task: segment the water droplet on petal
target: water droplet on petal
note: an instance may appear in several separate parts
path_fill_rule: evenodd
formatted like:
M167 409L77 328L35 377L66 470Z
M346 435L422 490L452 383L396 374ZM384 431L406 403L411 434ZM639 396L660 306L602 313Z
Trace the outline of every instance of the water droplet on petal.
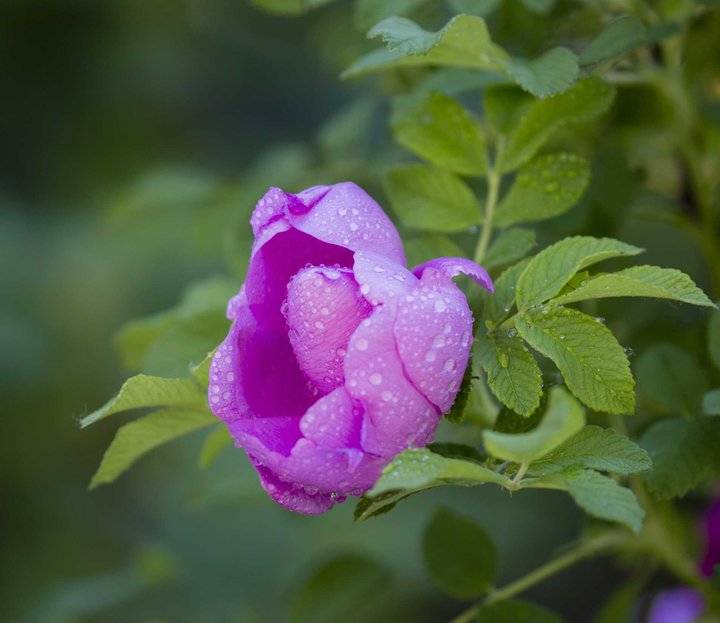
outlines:
M373 385L379 385L382 381L382 375L379 373L372 373L369 378L369 382Z
M369 344L367 339L363 338L360 338L356 340L355 344L355 348L360 351L364 351L368 349Z

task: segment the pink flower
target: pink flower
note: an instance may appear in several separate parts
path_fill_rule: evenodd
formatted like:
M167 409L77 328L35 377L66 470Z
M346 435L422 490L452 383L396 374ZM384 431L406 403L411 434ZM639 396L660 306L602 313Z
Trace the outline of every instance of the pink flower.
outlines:
M210 370L209 403L214 414L226 424L238 447L244 448L259 474L262 486L275 501L294 511L311 515L325 512L348 495L360 495L373 485L383 466L404 449L425 445L431 440L440 417L453 403L466 367L472 340L472 317L466 298L451 279L462 272L492 291L492 282L484 269L464 258L439 258L408 271L398 233L378 204L356 184L348 183L313 187L294 195L272 187L258 203L251 218L255 240L244 286L228 305L228 317L233 321L229 334L217 350Z

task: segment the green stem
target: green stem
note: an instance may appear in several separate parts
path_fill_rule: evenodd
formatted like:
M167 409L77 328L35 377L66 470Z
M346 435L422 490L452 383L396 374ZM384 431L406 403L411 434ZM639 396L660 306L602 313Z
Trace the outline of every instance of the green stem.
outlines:
M481 264L487 250L493 229L493 220L498 198L500 183L502 175L499 168L499 163L501 158L503 147L502 139L500 139L497 148L493 164L489 166L487 175L488 187L484 210L482 230L476 247L474 260Z
M580 542L577 546L526 575L504 587L493 590L484 601L474 604L455 617L450 623L468 623L472 621L482 606L510 598L522 592L581 560L604 550L620 544L627 538L625 534L618 532L609 532L600 536Z

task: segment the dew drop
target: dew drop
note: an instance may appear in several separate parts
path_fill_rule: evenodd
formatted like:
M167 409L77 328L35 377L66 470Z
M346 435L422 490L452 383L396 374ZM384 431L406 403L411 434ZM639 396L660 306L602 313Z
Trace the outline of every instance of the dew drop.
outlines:
M432 363L436 358L436 352L431 350L426 352L425 357L425 361L429 363Z
M363 338L360 338L356 340L355 344L355 348L360 351L364 351L368 349L369 344L367 339Z
M393 396L391 391L386 390L381 393L382 400L387 402L391 400Z
M454 371L456 367L456 363L454 359L451 358L446 360L443 366L444 371L449 372L450 372Z
M382 375L379 373L372 373L369 378L369 382L373 385L379 385L382 381Z
M446 310L446 306L445 302L441 299L437 299L434 305L434 308L436 312L441 313L445 311Z

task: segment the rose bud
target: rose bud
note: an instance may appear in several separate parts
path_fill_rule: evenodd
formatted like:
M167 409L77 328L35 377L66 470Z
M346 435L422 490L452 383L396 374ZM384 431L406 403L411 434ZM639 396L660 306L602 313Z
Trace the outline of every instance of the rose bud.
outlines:
M237 446L245 450L258 473L263 487L275 501L293 511L312 515L325 512L348 495L361 495L371 487L386 464L400 451L430 443L442 414L451 408L467 365L472 341L472 316L465 296L451 279L462 272L492 292L492 282L484 269L465 258L438 258L408 271L399 234L379 205L357 185L347 182L328 186L316 186L294 195L272 187L258 203L250 219L255 238L244 285L228 305L227 316L233 321L228 335L217 349L211 365L208 400L213 413L225 423Z

